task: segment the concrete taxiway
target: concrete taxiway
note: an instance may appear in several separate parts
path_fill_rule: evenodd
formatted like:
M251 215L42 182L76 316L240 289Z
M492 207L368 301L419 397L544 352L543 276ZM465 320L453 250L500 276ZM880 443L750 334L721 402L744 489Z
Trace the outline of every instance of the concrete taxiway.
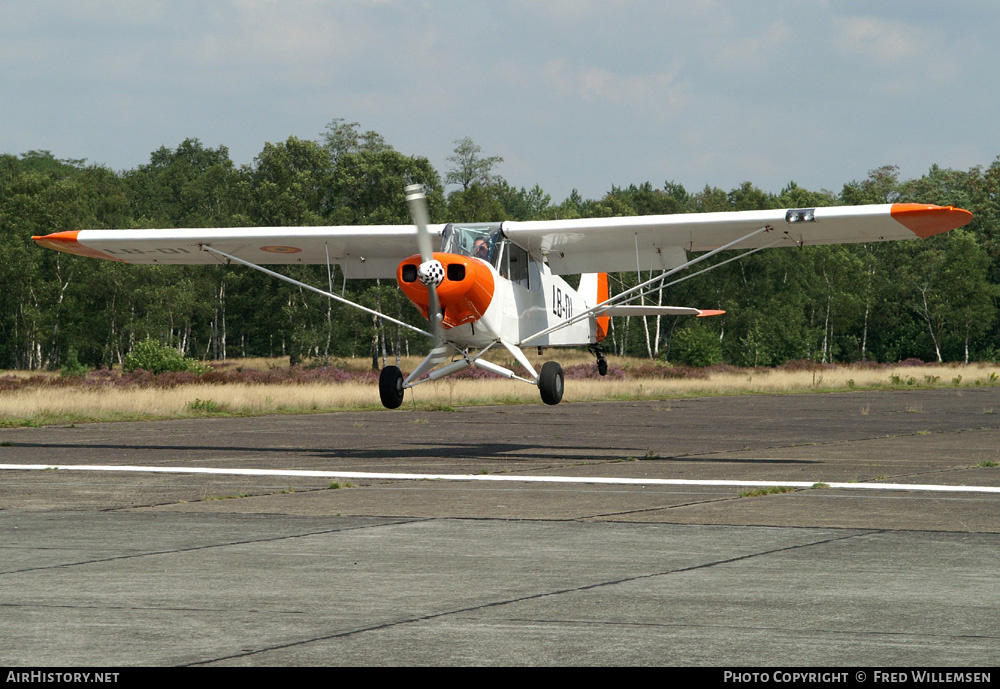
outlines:
M293 476L5 469L0 472L0 665L683 664L718 665L994 665L1000 633L1000 493L1000 416L1000 388L976 388L470 408L449 412L381 412L0 429L0 465L80 465L371 472L502 477L638 478L649 483L619 484L454 480L339 479ZM655 479L804 482L817 487L743 498L737 485L662 485ZM835 482L967 486L963 492L822 487Z

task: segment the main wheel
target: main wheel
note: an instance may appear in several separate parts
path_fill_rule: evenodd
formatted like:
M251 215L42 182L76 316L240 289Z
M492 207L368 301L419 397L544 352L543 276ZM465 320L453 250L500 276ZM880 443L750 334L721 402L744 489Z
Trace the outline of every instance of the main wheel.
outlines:
M608 363L606 359L602 358L597 360L597 367L599 375L606 376L608 371Z
M381 401L386 408L393 409L400 407L403 401L404 392L403 383L403 377L399 368L395 366L386 366L381 371L379 381L379 389Z
M546 404L551 405L557 405L561 400L563 395L564 385L564 378L561 366L556 362L549 362L545 363L542 367L538 381L538 385L542 401Z

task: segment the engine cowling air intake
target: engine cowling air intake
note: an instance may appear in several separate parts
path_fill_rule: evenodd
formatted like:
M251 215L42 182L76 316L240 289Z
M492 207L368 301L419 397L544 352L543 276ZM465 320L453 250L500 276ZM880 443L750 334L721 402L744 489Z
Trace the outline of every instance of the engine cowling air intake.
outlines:
M447 253L434 252L433 259L440 262L444 270L444 277L437 287L437 293L443 314L443 326L450 329L463 324L474 322L483 316L492 301L495 285L492 270L485 262L476 258ZM397 282L407 298L416 305L424 317L429 317L429 290L419 279L418 273L422 260L418 253L403 260L397 268Z

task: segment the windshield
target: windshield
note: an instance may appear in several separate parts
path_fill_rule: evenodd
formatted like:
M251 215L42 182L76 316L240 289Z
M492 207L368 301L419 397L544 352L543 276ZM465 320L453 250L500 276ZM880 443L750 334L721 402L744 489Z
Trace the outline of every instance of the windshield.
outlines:
M480 258L488 262L492 262L498 247L500 238L500 223L469 223L465 224L447 224L442 233L442 252Z

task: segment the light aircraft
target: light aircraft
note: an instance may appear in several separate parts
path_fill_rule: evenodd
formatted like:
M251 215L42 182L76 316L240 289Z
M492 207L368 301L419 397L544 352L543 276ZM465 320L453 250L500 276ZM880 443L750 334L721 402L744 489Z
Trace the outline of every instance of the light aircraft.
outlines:
M968 224L973 214L960 208L908 203L878 205L538 221L430 224L422 185L409 185L406 190L413 226L374 226L66 231L33 238L39 245L72 254L136 264L242 264L431 337L433 345L428 355L405 379L397 366L382 368L379 385L381 401L388 409L401 406L405 389L473 366L537 386L545 404L559 404L565 381L559 363L549 360L537 372L523 352L524 347L587 346L596 357L599 373L606 374L607 363L602 346L611 316L676 315L711 316L722 312L685 307L636 305L645 293L664 285L666 278L726 249L742 248L748 251L693 274L699 274L767 247L886 241L929 237ZM346 279L395 277L404 294L429 321L426 331L266 268L262 264L339 264ZM609 296L608 272L659 271L657 276L613 297ZM524 369L522 374L482 358L494 347L505 348ZM582 274L578 289L572 289L560 275Z

